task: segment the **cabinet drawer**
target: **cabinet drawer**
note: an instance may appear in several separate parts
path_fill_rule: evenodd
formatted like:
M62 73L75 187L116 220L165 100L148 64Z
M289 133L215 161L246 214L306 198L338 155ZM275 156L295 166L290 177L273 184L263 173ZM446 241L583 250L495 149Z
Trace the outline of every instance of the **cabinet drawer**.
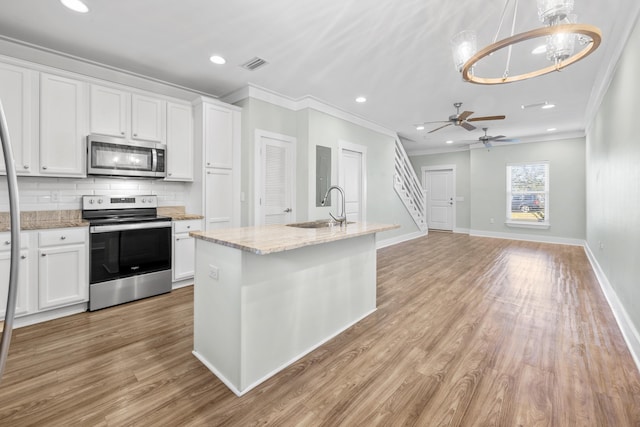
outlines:
M202 229L201 220L186 220L182 221L174 221L174 234L182 233L186 233L192 231L199 231Z
M11 247L11 236L10 232L4 232L0 234L0 251L9 251ZM22 232L20 235L20 245L23 250L29 247L29 238L27 233Z
M58 229L39 232L39 247L56 246L70 244L85 243L87 234L87 228L77 227L79 228L72 228Z

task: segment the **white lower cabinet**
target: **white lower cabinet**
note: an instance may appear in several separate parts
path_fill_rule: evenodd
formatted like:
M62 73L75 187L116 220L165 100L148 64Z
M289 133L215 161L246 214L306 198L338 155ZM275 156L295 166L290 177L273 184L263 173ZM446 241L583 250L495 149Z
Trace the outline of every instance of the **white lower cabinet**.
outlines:
M183 221L173 221L173 235L172 256L173 264L172 269L174 282L194 277L195 243L195 239L188 234L192 231L200 231L202 228L202 220L185 220Z
M68 228L43 231L39 232L38 267L38 306L39 310L54 308L88 301L88 261L87 252L88 230L84 228Z
M29 313L31 308L30 297L33 291L29 288L31 271L30 267L29 246L29 236L25 233L21 233L21 245L18 276L18 289L15 313L16 317L18 317ZM11 253L10 250L11 244L10 237L10 233L0 233L0 319L4 320L6 309L6 305L8 294L8 286L10 270Z

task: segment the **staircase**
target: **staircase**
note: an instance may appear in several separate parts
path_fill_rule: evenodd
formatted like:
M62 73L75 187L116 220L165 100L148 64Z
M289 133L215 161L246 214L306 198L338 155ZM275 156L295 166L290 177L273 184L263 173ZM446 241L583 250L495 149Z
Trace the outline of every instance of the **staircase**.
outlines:
M395 161L394 188L418 227L422 231L428 231L426 211L426 193L420 182L398 137L396 137L395 144Z

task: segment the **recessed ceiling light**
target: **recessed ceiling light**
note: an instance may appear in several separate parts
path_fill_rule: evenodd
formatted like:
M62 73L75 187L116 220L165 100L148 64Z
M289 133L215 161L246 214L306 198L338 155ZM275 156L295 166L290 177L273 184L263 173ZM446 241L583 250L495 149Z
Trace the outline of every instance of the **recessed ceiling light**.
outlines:
M446 142L445 140L446 144L451 144L455 141L451 140L447 140Z
M210 61L215 64L220 65L222 65L226 63L226 60L222 57L218 55L214 55L210 57Z
M358 103L364 103L368 100L365 97L361 96L360 96L355 99L355 101Z
M87 13L89 10L87 6L80 0L60 0L63 5L68 8L76 12L83 13Z
M557 128L548 128L547 131L550 132L557 130Z
M532 54L536 55L545 53L547 49L546 46L546 44L538 46L531 51Z
M555 108L555 104L550 103L546 103L540 107L543 109L548 109Z
M416 130L423 130L426 128L422 125L418 125L417 127L416 125Z

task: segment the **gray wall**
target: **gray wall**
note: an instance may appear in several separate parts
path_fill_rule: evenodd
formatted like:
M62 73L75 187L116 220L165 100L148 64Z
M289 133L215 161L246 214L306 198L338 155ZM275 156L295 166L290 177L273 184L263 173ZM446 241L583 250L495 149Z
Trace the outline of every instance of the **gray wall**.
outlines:
M640 66L640 26L636 25L620 60L612 81L595 118L587 133L587 243L629 317L637 334L640 329L640 214L640 138L637 127Z
M470 154L471 230L483 232L535 235L543 239L556 238L585 240L585 140L582 138L500 146L489 149L473 149ZM507 227L504 223L506 219L506 164L511 163L549 161L550 194L548 199L550 229L539 229ZM490 218L494 218L494 224L490 223Z
M460 229L469 228L471 233L519 237L524 235L550 241L569 241L584 240L586 225L585 205L585 138L495 146L490 149L473 149L467 152L414 156L411 161L420 177L422 167L445 164L456 164L456 196L465 196L465 202L457 202L456 227ZM549 161L550 171L549 219L551 225L549 229L540 229L513 227L506 227L506 164L511 163L530 162Z
M424 166L456 165L456 198L462 197L464 201L456 201L456 218L455 229L462 231L468 231L470 227L470 218L471 214L470 205L471 198L470 187L470 151L460 151L454 152L429 155L412 156L410 159L418 177L422 181L423 177L421 171Z
M328 213L334 211L335 207L315 207L315 145L332 147L332 183L338 183L337 155L339 140L366 146L367 150L367 221L400 224L401 228L379 234L379 239L388 239L416 232L418 229L393 189L394 153L394 139L390 137L325 113L309 108L298 111L290 110L258 99L248 98L235 104L242 107L242 191L245 197L242 206L241 224L244 226L254 224L254 142L256 130L263 130L282 134L297 138L296 151L296 221L303 221L329 217Z

